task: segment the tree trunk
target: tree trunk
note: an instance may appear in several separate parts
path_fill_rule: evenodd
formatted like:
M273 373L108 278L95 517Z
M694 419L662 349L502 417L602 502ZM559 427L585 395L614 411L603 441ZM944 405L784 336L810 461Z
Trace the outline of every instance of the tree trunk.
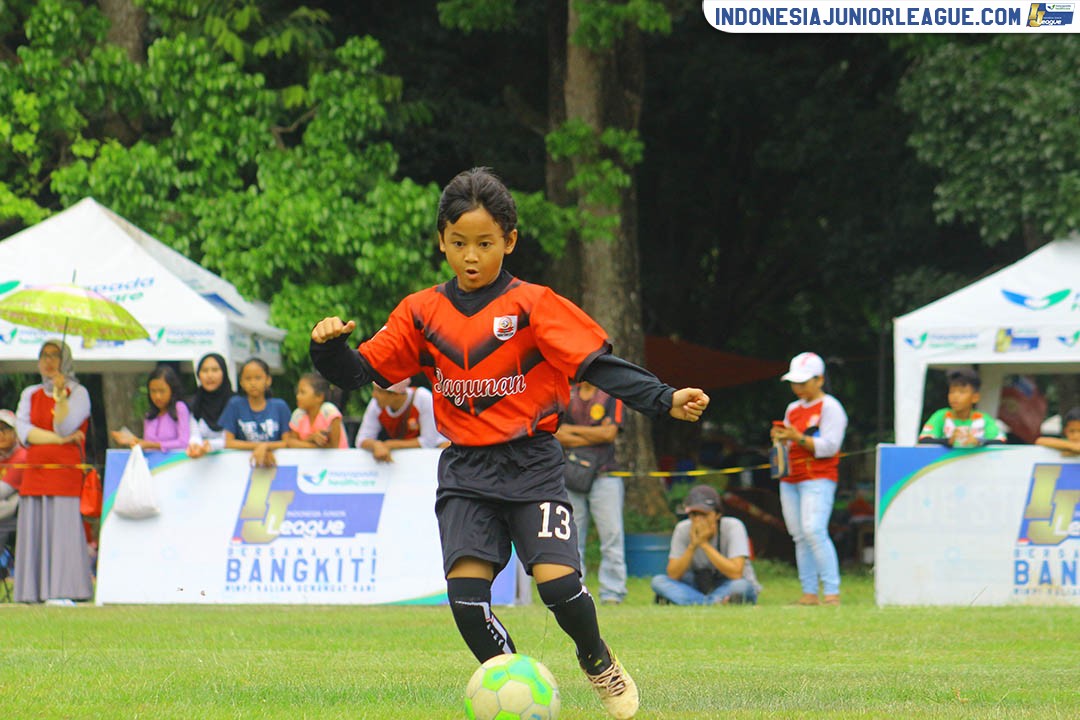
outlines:
M565 0L548 0L547 17L548 75L548 105L547 132L552 132L563 124L567 117L565 93L567 70L567 16ZM582 264L580 239L575 233L566 238L566 246L563 256L550 264L543 281L560 294L581 304L582 283L581 268ZM572 163L568 159L556 160L546 154L545 169L545 196L551 202L564 208L577 203L574 193L566 188L573 175Z
M644 364L644 341L637 241L636 188L633 183L622 196L619 207L594 206L579 200L580 209L595 215L619 214L620 222L613 242L599 241L583 243L581 248L582 306L607 331L616 354L632 362ZM628 29L626 39L612 52L599 53L575 43L572 38L580 22L572 0L567 1L565 108L567 118L581 120L599 132L607 124L629 129L637 128L640 116L642 49L635 30ZM632 471L643 472L656 467L649 419L631 412L620 435L620 454ZM647 516L670 515L662 486L655 478L636 477L627 483L627 507Z
M136 373L119 373L110 372L102 374L102 388L105 410L105 431L107 439L109 431L126 427L137 435L142 436L142 423L135 410L134 398L138 396L141 385L144 381L144 375Z
M135 5L132 0L99 0L99 6L102 12L111 22L106 38L108 42L123 48L131 61L140 64L146 63L144 36L147 24L147 15L144 9Z

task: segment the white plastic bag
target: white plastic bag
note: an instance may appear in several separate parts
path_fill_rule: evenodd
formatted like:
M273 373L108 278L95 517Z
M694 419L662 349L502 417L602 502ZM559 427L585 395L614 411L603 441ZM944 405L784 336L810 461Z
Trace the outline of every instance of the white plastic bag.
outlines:
M121 478L112 510L119 515L131 519L140 519L152 517L160 513L160 509L154 497L153 479L141 447L135 444L132 449Z

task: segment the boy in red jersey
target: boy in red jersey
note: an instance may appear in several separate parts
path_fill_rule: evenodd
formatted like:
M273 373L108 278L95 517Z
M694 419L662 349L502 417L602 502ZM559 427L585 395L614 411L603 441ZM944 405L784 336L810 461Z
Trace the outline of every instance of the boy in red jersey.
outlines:
M491 581L510 558L511 541L536 583L540 597L575 644L579 662L607 710L614 718L631 719L639 707L637 686L600 636L594 601L581 584L575 524L563 480L563 452L553 434L569 399L569 378L588 381L641 412L697 422L710 400L699 388L673 389L643 369L611 355L605 332L581 310L546 287L523 282L502 269L503 258L517 246L516 207L506 187L485 167L460 173L443 190L437 217L438 243L456 277L440 285L409 295L397 306L383 328L354 352L345 341L356 325L333 316L320 321L312 331L311 358L322 374L340 387L351 389L372 381L386 386L423 371L432 382L438 430L453 443L441 455L436 505L451 610L462 637L479 662L516 650L509 633L491 611Z

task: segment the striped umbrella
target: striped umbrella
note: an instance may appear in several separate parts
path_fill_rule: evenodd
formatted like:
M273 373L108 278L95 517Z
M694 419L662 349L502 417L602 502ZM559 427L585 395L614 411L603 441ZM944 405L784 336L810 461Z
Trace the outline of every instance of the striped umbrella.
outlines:
M74 284L67 283L23 288L0 300L0 317L12 323L28 327L82 336L88 340L130 340L147 338L150 334L127 310L117 303L93 291Z

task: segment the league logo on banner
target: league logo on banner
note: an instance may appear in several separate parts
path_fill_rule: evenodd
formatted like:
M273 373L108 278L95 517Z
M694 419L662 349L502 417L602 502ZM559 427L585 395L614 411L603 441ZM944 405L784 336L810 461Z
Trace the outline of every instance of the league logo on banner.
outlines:
M1014 594L1033 596L1080 596L1080 589L1077 584L1080 555L1080 464L1036 464L1033 468L1030 488L1019 530L1014 559Z
M298 466L278 466L270 468L252 468L244 498L238 513L226 567L226 591L251 593L256 591L318 593L347 591L368 592L374 590L377 554L375 539L385 495L385 482L373 471L326 468L314 473L302 473ZM356 541L359 535L368 535L370 542Z

